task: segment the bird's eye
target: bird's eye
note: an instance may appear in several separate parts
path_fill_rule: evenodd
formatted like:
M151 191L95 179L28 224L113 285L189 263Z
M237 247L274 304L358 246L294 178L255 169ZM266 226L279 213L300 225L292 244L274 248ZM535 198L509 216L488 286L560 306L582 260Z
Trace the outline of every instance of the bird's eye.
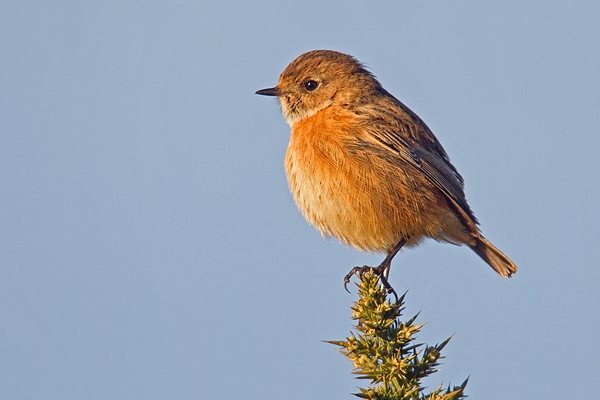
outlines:
M305 89L309 91L313 91L317 89L319 83L313 80L309 80L304 83L304 85Z

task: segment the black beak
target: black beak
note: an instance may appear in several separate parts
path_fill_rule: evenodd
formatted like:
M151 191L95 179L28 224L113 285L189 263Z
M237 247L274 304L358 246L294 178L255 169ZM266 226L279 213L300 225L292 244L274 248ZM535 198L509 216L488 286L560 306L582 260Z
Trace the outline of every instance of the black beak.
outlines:
M277 87L273 87L273 88L262 89L255 92L255 94L269 96L280 96L284 93Z

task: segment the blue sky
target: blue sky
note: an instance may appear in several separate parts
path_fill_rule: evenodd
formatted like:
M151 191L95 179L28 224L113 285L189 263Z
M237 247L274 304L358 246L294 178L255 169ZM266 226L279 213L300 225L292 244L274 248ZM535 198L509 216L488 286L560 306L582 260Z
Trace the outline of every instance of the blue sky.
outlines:
M332 49L352 54L367 65L387 89L422 117L440 140L466 181L466 194L486 236L517 263L521 270L510 280L502 280L469 249L430 242L397 255L389 279L399 293L407 290L407 317L421 310L418 322L428 322L418 339L437 344L454 333L440 371L428 381L431 386L470 379L466 392L472 399L541 398L591 398L597 389L600 318L598 239L600 191L600 112L600 2L527 1L394 1L218 2L52 2L4 1L0 6L0 330L0 397L4 399L297 399L312 398L347 399L360 383L351 376L351 363L323 340L341 340L351 331L350 306L356 297L343 291L342 279L353 265L378 264L383 256L364 254L322 237L300 217L287 188L282 161L290 132L274 100L254 95L255 90L273 86L284 67L301 53L314 49Z

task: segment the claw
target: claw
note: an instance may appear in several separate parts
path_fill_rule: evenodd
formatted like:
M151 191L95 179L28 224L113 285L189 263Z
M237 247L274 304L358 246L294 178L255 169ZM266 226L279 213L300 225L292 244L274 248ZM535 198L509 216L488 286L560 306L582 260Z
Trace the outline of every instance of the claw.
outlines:
M357 274L360 276L371 269L374 273L380 280L388 295L389 294L393 294L397 303L398 299L397 293L389 283L385 275L389 267L383 263L377 267L373 267L365 265L361 267L357 266L352 269L344 278L344 287L347 292L350 293L347 287L347 284L350 283L352 277Z
M388 254L381 264L377 267L365 266L359 267L355 267L344 277L344 287L348 293L350 293L347 286L353 276L358 273L360 275L371 269L380 280L388 295L389 294L393 294L398 303L398 295L389 283L387 279L393 257L394 257L407 241L410 236L407 236L402 238Z
M382 273L381 275L379 275L380 280L388 295L392 293L394 297L396 302L398 302L398 296L396 292L384 276Z
M367 266L363 266L362 268L360 267L354 267L344 278L344 287L347 292L350 293L350 292L347 287L347 284L350 283L352 277L358 272Z

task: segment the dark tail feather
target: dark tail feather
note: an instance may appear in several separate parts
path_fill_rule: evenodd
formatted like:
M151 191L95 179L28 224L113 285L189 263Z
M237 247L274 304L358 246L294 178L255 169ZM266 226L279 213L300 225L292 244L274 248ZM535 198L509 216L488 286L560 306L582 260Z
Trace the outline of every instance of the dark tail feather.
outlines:
M500 275L505 278L510 276L517 272L517 266L505 255L486 239L482 236L479 236L476 240L476 245L470 248L485 261Z

